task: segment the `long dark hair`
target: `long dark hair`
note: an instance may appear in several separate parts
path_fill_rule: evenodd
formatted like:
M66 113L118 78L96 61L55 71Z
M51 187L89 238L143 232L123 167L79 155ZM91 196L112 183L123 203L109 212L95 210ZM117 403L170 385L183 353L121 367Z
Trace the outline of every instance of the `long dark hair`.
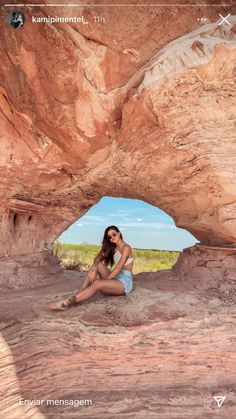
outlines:
M122 235L118 227L111 225L113 226L110 226L105 229L103 238L102 243L102 247L98 255L99 260L102 261L102 260L106 262L104 263L107 265L111 264L109 265L112 267L114 263L114 258L113 258L115 251L116 245L110 241L110 239L108 237L108 231L112 229L119 233L120 233L120 237L123 241L123 239Z

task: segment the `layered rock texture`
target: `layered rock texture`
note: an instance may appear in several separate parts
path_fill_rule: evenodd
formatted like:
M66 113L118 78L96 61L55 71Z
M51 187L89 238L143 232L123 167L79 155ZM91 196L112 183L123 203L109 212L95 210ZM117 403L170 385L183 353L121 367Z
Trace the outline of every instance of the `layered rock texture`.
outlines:
M204 419L227 419L236 417L235 354L235 303L227 300L213 289L205 290L196 289L188 280L178 282L174 288L169 272L164 272L136 275L133 290L128 297L97 295L92 299L65 312L51 313L44 304L48 300L69 296L80 285L83 275L66 271L53 280L51 276L47 286L23 291L8 291L1 294L0 321L1 336L0 381L3 390L0 396L0 415L3 419L22 418L64 418L103 419L131 418L144 419L148 418L175 419L191 418ZM218 396L226 396L223 405L219 408L215 399Z
M223 418L236 417L235 388L235 317L233 307L236 297L236 12L232 2L232 7L170 7L166 1L166 7L23 7L26 20L23 28L14 30L6 23L10 7L1 7L0 54L1 58L0 73L0 283L1 293L0 324L2 335L0 366L0 379L4 386L4 396L1 400L1 412L4 418L59 416L64 413L69 417L99 418ZM53 314L46 311L45 302L56 295L60 298L77 286L79 275L62 271L52 253L52 245L62 232L104 196L123 197L143 200L162 209L172 217L178 227L186 229L196 237L197 244L183 251L171 271L137 275L135 279L136 288L128 298L97 296L90 305L86 303L65 313ZM26 399L92 399L94 404L79 411L76 407L21 406L19 402L20 395ZM83 16L88 23L33 23L32 18ZM219 411L213 395L227 395L225 407ZM225 16L230 13L229 23L219 24L219 13ZM207 17L203 25L197 19ZM99 16L105 20L93 19Z
M26 22L23 28L14 31L7 23L6 8L1 10L5 28L0 35L0 50L2 59L0 71L1 197L1 263L24 254L34 254L51 249L56 238L104 195L142 199L162 209L172 216L177 226L186 229L205 245L236 247L236 171L235 167L236 141L235 127L236 121L236 19L231 10L230 23L219 24L219 12L223 13L225 9L207 8L207 22L201 26L196 18L206 9L165 7L160 8L131 8L129 14L126 7L100 8L99 13L106 21L95 24L93 17L98 11L95 7L85 8L24 8ZM88 23L33 23L32 18L78 16L78 12Z

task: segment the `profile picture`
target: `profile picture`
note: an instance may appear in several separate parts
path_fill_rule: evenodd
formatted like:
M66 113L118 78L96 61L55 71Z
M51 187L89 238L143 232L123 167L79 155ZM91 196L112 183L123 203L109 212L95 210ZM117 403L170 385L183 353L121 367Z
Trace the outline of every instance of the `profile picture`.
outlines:
M24 17L23 13L22 13L18 11L13 11L15 12L11 12L8 16L8 21L9 25L15 29L17 29L23 26L25 21L25 17Z

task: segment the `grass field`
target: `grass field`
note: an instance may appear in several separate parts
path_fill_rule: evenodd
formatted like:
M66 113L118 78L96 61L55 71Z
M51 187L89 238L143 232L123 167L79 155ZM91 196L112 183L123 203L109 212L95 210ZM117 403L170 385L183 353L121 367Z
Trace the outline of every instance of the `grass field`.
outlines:
M65 269L70 269L82 272L87 271L93 262L94 258L100 250L101 246L92 245L66 244L56 241L54 245L53 252L58 258L61 266ZM133 248L133 255L135 259L134 261L133 272L135 274L142 272L154 272L163 269L170 269L177 260L179 253L178 251L157 250L149 249L137 249Z

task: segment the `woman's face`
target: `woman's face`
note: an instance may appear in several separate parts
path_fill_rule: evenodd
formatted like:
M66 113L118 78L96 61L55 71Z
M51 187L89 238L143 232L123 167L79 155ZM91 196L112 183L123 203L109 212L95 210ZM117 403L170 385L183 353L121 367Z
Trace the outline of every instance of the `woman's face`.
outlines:
M110 229L107 234L107 236L108 240L112 243L117 244L118 240L119 242L120 237L120 233L113 229Z

